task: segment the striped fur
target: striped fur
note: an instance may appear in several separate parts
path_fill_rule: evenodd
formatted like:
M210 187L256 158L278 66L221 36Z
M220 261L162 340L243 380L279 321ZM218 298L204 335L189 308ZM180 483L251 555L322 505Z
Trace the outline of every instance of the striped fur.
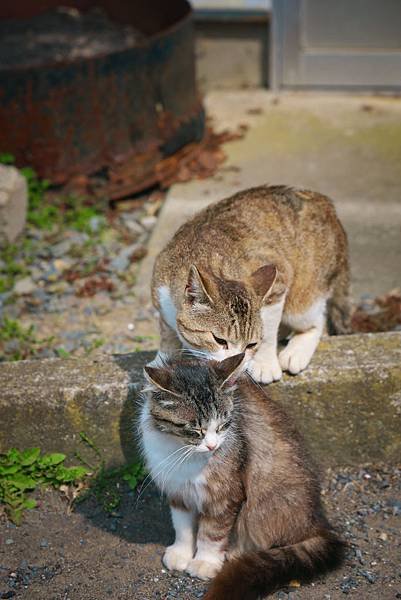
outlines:
M271 549L270 551L261 551L245 554L236 559L227 561L212 583L203 600L256 600L265 596L288 584L290 580L298 580L304 583L309 582L315 577L338 567L342 562L345 546L333 533L327 530L322 530L311 537L294 545Z
M240 352L247 352L249 374L259 383L268 383L280 379L284 369L295 375L307 366L318 344L326 317L325 304L317 322L302 318L311 314L311 308L323 300L328 302L327 318L330 333L346 333L349 329L349 308L348 295L349 273L347 238L330 199L316 192L281 185L271 186L266 185L248 189L210 205L181 226L167 245L156 258L152 279L152 300L160 315L161 352L173 351L181 346L202 350L217 361ZM277 334L280 324L286 326L300 340L295 346L289 348L281 360L277 355ZM269 307L277 318L262 319ZM313 329L313 343L302 335Z

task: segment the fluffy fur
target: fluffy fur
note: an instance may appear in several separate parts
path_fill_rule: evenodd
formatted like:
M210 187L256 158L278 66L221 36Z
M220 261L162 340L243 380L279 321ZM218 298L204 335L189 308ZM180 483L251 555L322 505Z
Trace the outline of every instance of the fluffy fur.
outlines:
M166 550L163 560L168 569L184 570L194 576L206 579L214 578L206 595L206 600L254 600L286 584L292 579L307 580L339 565L343 552L343 544L331 529L322 510L319 485L314 468L304 448L302 440L288 417L263 391L246 376L240 376L244 354L233 356L219 363L181 354L174 359L169 358L160 366L146 367L146 374L149 384L144 393L140 430L145 458L152 477L169 499L176 536L175 543Z
M349 284L348 254L346 235L336 215L332 202L326 197L315 192L279 186L262 186L243 191L208 207L182 226L156 260L152 280L152 299L160 314L161 351L168 352L183 346L204 351L217 360L242 352L247 352L249 372L257 382L267 383L281 378L283 369L295 374L307 366L317 346L327 320L329 333L346 333L350 331L348 290ZM280 323L287 332L294 332L293 340L281 355L277 357L277 340Z

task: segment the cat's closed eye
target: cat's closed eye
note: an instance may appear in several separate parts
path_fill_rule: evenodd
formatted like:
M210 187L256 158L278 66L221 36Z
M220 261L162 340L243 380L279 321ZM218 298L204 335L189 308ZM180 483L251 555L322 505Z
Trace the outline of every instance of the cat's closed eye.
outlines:
M204 433L201 429L187 429L186 431L186 435L190 437L201 437L205 434Z
M217 343L225 348L229 348L228 347L227 341L223 339L218 337L214 334L212 332L213 337L216 342Z
M249 349L251 349L257 346L257 342L255 342L247 344L246 348Z
M231 419L229 419L222 424L217 427L216 431L218 432L226 430L231 424Z

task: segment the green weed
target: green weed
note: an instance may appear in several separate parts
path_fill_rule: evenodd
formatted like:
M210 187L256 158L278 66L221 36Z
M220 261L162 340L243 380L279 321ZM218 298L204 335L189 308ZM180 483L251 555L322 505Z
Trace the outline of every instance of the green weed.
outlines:
M85 350L86 355L89 355L90 353L104 345L106 342L106 340L102 338L96 338L92 340L86 345Z
M19 170L25 178L27 183L28 193L28 202L27 221L38 228L43 229L51 229L58 218L58 211L56 206L45 203L45 194L51 183L45 179L40 179L34 169L30 167L25 167ZM13 165L16 158L11 154L3 152L0 156L0 164Z
M80 495L77 500L80 502L93 495L106 512L112 512L119 508L121 502L124 482L134 491L139 483L144 477L146 473L144 466L141 462L135 462L114 468L106 468L99 449L91 439L83 432L80 433L81 441L93 451L96 456L97 462L96 467L85 462L77 452L76 455L85 465L90 467L94 472L94 476L91 480L89 488Z
M36 490L42 487L52 487L58 489L62 485L76 484L89 474L89 469L84 466L78 466L66 467L64 463L67 456L61 453L41 454L40 448L33 448L22 451L12 447L7 453L0 454L0 503L4 506L6 515L16 526L20 524L25 510L35 508L36 500L30 496Z
M14 361L27 359L35 356L39 347L43 345L51 342L54 338L37 339L34 326L25 327L16 321L5 316L0 321L0 361L5 360Z
M56 352L58 357L64 359L69 358L71 357L71 353L66 350L62 347L59 347L55 349L55 353Z
M55 205L46 203L45 198L45 194L51 183L45 179L40 179L35 171L30 167L23 167L20 171L27 181L28 191L28 203L27 222L33 225L40 229L51 229L57 220L59 212Z
M97 207L86 205L84 199L73 196L69 196L63 200L65 209L64 218L65 225L80 232L84 232L89 234L92 233L91 221L94 217L98 219L98 228L97 233L100 233L106 224L104 217Z
M28 270L25 265L22 265L18 262L16 260L18 252L18 246L14 244L9 244L0 250L0 294L8 291L13 287L16 278L21 277L27 274Z
M6 165L10 165L14 164L15 160L15 158L12 154L8 153L0 153L0 164Z
M95 497L106 512L112 512L118 508L121 502L124 481L131 490L135 490L138 484L143 478L145 474L144 466L139 462L132 463L109 469L106 468L99 449L95 444L85 433L81 431L80 435L81 441L96 455L96 462L94 466L90 464L76 451L75 456L81 462L79 466L66 466L65 462L67 458L65 454L55 453L41 454L40 448L32 448L21 451L13 447L5 453L0 453L0 503L7 517L18 526L21 522L25 510L35 508L38 502L31 495L37 490L50 487L65 491L62 486L73 486L72 502L81 502L91 496Z
M51 202L47 199L46 194L50 186L50 181L40 178L32 167L24 167L19 170L26 180L28 189L28 204L27 219L28 223L40 229L51 230L55 227L61 228L66 227L79 231L88 233L92 233L91 220L94 216L99 218L98 229L99 234L106 224L102 212L99 208L87 204L85 199L70 195L66 197L54 197ZM2 153L0 156L0 163L9 165L14 164L15 160L14 156L8 153Z

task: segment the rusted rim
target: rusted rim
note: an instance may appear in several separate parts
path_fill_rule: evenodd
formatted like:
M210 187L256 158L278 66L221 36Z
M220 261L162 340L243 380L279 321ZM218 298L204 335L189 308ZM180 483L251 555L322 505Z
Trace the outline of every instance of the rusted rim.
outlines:
M0 68L0 73L32 71L37 71L46 68L62 68L67 66L93 62L99 60L112 56L116 56L119 54L124 54L131 50L141 48L147 48L156 41L168 36L176 30L180 28L184 23L192 18L193 11L191 6L187 0L182 0L186 3L187 12L184 16L168 27L146 38L143 42L139 42L132 46L121 50L113 50L100 53L90 57L77 58L69 61L52 61L30 66L13 66Z

